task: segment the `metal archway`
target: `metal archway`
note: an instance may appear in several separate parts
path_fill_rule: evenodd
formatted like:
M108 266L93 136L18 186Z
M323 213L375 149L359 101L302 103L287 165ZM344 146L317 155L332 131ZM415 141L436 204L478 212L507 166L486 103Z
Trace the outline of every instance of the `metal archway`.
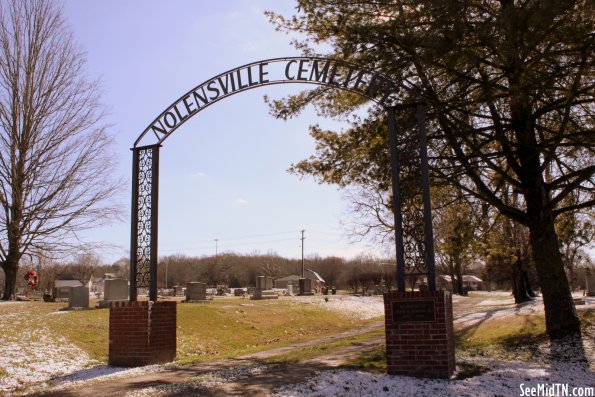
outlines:
M320 57L283 57L254 62L224 72L200 84L183 95L169 106L139 135L132 148L133 156L130 273L130 301L136 301L138 287L149 287L149 300L157 301L158 186L159 170L159 150L165 140L184 123L204 109L217 102L235 94L259 87L280 84L315 84L357 93L385 108L388 113L393 193L393 210L395 218L395 232L397 271L397 282L399 291L405 291L405 272L408 267L407 275L427 275L430 290L435 291L434 253L424 116L424 107L422 103L398 104L400 93L404 90L411 93L411 89L369 68L343 61ZM423 199L423 251L417 256L422 258L423 266L407 266L404 247L399 155L397 148L397 131L395 111L415 107L419 136L420 173Z

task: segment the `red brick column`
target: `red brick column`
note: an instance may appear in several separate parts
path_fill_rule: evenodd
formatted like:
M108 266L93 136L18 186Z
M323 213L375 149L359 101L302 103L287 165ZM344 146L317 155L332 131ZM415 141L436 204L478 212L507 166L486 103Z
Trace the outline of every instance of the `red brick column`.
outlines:
M454 335L453 329L452 296L448 291L424 292L416 291L414 292L390 292L384 294L386 335L387 372L391 374L421 377L448 378L455 372Z
M110 303L109 338L109 364L116 366L139 366L169 362L175 360L176 348L176 302L144 302L117 301Z

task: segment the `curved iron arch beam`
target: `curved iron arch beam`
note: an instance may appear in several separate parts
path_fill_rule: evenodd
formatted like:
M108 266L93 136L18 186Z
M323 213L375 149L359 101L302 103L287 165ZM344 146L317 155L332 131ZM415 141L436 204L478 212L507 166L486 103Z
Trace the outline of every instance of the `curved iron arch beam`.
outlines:
M413 92L411 88L396 82L386 76L367 67L340 60L322 57L282 57L253 62L231 69L205 81L187 92L169 106L139 135L134 144L134 148L155 145L160 145L179 127L202 110L219 101L235 94L259 87L282 84L311 84L330 87L359 94L382 106L392 105L397 100L397 96L402 90Z

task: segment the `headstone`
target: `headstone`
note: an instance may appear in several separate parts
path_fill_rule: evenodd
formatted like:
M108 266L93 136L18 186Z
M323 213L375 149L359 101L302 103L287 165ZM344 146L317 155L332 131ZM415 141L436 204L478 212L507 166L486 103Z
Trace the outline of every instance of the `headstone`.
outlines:
M185 289L183 287L178 285L174 287L175 295L176 296L184 296L185 294Z
M308 295L315 295L312 291L312 280L308 278L300 278L299 281L299 295L303 296Z
M266 290L265 285L265 276L257 276L256 281L256 290Z
M206 293L207 289L205 283L197 282L188 282L186 289L186 301L203 301L207 299L207 295Z
M77 287L72 287L69 302L69 308L80 308L89 309L89 290L87 287L79 286Z
M293 285L289 284L287 286L287 295L292 296L293 296L294 293L293 289Z
M278 299L278 294L272 291L273 281L272 277L264 276L257 276L256 283L256 289L250 299Z
M103 301L107 303L107 302L112 301L127 300L129 294L128 285L128 281L124 279L108 279L104 281L104 294Z
M238 288L234 289L234 296L244 296L246 292L245 291L245 290L241 288Z
M57 300L65 300L69 299L71 295L71 291L72 287L55 287L53 288L53 292L52 294L56 301Z

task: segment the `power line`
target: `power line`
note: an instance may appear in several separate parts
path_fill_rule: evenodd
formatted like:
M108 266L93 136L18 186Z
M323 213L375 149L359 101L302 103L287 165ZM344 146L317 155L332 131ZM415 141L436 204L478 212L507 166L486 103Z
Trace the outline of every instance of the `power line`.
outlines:
M263 234L248 235L244 236L232 237L220 237L220 240L225 241L243 240L247 239L272 236L287 234L292 234L296 232L296 230L291 230L293 231L278 232ZM177 241L161 243L160 242L160 246L163 246L177 244L188 244L205 243L213 241L212 239L207 239L205 240L199 240Z
M309 229L307 230L311 233L318 234L322 234L336 236L340 234L341 233L336 232L332 232L316 230Z
M260 244L265 244L277 242L290 241L295 241L295 238L287 238L283 239L279 239L260 241L255 241L242 243L230 244L218 244L217 248L221 249L225 249L233 247L249 245ZM183 250L185 251L208 250L212 249L216 246L211 244L212 245L197 247L180 248L160 249L160 252L170 252ZM220 241L223 239L217 239Z

